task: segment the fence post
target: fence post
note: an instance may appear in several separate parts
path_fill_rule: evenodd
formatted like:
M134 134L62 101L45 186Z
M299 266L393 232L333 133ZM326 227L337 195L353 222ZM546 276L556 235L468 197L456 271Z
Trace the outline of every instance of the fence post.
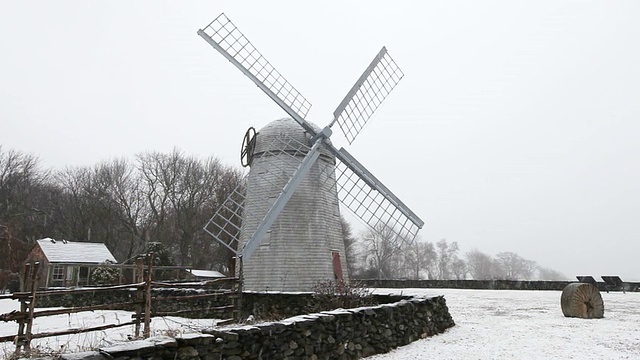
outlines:
M24 342L25 321L22 317L18 322L18 331L15 340L16 349L15 351L17 355L20 353L20 350ZM31 267L31 263L26 263L24 266L24 271L21 286L21 291L24 292L28 287L29 274ZM19 299L20 303L20 313L24 315L27 311L27 298L22 297Z
M144 320L144 324L143 337L147 339L150 335L151 304L151 288L153 265L154 253L150 252L147 256L147 271L145 285L145 301Z
M142 287L137 286L135 293L135 312L136 310L135 319L135 336L137 339L140 335L140 325L142 318L142 314L143 306L142 302L143 298L143 291ZM136 259L135 280L135 284L139 284L143 282L143 268L142 257L138 256Z
M29 299L30 299L26 328L26 337L24 345L24 349L27 354L30 352L30 343L32 338L33 316L35 305L36 299L37 281L37 277L40 263L35 261L31 278L31 291Z

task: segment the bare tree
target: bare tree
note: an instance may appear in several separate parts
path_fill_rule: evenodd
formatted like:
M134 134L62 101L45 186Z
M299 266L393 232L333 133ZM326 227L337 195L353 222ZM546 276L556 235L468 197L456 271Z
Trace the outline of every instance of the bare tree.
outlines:
M135 206L142 206L141 202L134 206L135 189L136 181L132 179L134 170L123 160L115 160L100 163L91 168L87 167L67 168L55 174L55 183L52 180L50 201L53 208L52 213L52 223L47 236L70 239L74 241L104 242L114 254L121 261L132 255L131 240L139 237L138 219L131 219L137 216Z
M357 263L357 248L356 244L357 240L353 235L351 224L341 215L341 220L342 232L345 250L345 254L348 274L350 278L356 273Z
M495 259L489 255L475 249L466 253L465 257L466 257L467 268L470 276L476 280L486 280L495 279L498 277L499 269Z
M452 266L453 262L457 257L457 253L459 249L456 241L448 243L446 239L442 239L436 243L436 247L435 248L437 256L437 278L441 280L453 278L453 273Z
M555 270L548 268L539 267L538 270L538 278L541 280L556 281L569 279L565 275Z
M383 223L378 223L374 228L364 232L361 236L365 250L365 261L369 269L376 274L378 279L387 279L392 278L398 274L399 264L401 260L399 257L404 247L410 243L404 237L400 236L391 228Z
M163 242L173 252L178 263L182 265L190 265L201 268L233 269L230 250L213 241L201 228L217 208L239 183L243 177L237 169L223 166L218 159L212 158L202 160L184 155L175 148L171 154L164 154L153 152L138 155L139 168L144 181L143 194L149 203L150 225L150 240Z
M461 259L456 256L455 256L451 263L451 272L453 276L456 280L465 280L468 272L467 267L467 265L464 260Z
M436 261L437 256L434 247L432 243L417 238L413 243L406 247L404 261L405 266L409 271L409 276L414 279L420 279L424 277L420 275L426 272L427 278L433 278L434 276Z
M5 219L13 217L25 216L29 209L29 192L34 186L42 184L45 174L39 169L37 157L19 152L14 150L4 151L0 145L0 216Z
M8 226L0 224L0 269L5 269L11 273L15 273L19 272L23 261L26 256L29 246L27 242L18 240L13 237Z
M46 222L46 201L45 180L49 173L39 168L39 158L32 155L13 150L4 151L0 145L0 224L10 225L12 236L21 241L27 241L41 233Z
M173 235L168 219L171 211L171 206L169 198L177 180L178 174L176 173L178 152L174 150L170 156L157 152L148 152L137 155L138 170L140 171L143 180L142 189L144 196L149 207L148 221L149 229L147 234L147 240L153 242L158 241L168 244Z
M91 169L87 167L78 167L74 168L67 168L56 173L54 177L60 192L55 200L57 209L57 228L47 236L60 237L76 241L85 240L90 241L92 228L97 233L100 214L95 210L97 207L90 195L93 188L93 178Z
M95 187L100 190L99 195L96 200L101 203L102 208L109 211L112 216L112 226L115 236L110 242L117 251L120 258L129 259L144 249L145 243L143 232L146 217L148 213L148 207L141 190L142 180L135 168L124 159L116 159L99 164L95 169L93 174Z
M527 260L515 253L511 252L502 252L497 254L497 260L500 265L502 279L511 280L529 280L533 278L536 268L536 263L533 261Z

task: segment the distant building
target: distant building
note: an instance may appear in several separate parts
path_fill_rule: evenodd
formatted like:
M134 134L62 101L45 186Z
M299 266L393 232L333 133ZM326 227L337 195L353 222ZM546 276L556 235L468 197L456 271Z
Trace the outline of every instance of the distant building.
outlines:
M223 274L217 271L213 270L204 270L190 269L185 270L190 274L189 278L197 280L212 280L218 278L224 278L227 277Z
M91 273L98 265L107 261L117 263L116 259L103 243L77 242L73 242L65 240L56 240L50 238L38 239L36 245L32 248L27 257L24 263L39 262L38 287L59 287L82 286L91 285Z

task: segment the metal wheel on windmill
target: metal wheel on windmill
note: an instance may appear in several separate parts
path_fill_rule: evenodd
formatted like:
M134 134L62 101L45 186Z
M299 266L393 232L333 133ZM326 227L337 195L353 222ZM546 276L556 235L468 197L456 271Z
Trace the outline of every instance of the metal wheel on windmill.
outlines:
M250 129L245 136L241 153L242 165L251 167L249 173L203 228L222 244L236 253L242 267L243 285L245 289L260 291L309 291L318 281L339 279L347 281L346 262L339 203L343 205L373 229L390 233L408 242L412 242L424 222L349 153L343 148L338 149L331 143L332 127L337 122L350 145L378 107L404 75L386 51L386 47L382 48L333 113L333 120L323 129L305 120L311 105L262 55L223 13L197 33L250 79L291 117L273 121L256 132Z

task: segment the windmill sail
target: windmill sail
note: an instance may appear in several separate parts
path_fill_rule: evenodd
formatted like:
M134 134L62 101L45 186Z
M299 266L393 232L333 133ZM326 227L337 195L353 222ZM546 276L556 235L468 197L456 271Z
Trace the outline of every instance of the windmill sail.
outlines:
M334 154L338 160L335 171L335 180L340 202L359 218L373 229L377 228L382 224L389 228L399 236L411 242L425 223L418 216L361 164L343 148Z
M387 96L404 76L402 72L387 52L386 47L383 47L357 81L334 112L334 119L329 126L332 126L337 121L349 144L351 144L373 114Z
M311 105L266 59L248 40L226 16L223 12L203 30L197 31L199 35L239 69L284 110L310 133L315 135L315 130L304 121Z
M239 236L241 229L242 219L245 213L246 185L246 176L222 203L203 228L204 230L222 245L237 254L239 246Z

